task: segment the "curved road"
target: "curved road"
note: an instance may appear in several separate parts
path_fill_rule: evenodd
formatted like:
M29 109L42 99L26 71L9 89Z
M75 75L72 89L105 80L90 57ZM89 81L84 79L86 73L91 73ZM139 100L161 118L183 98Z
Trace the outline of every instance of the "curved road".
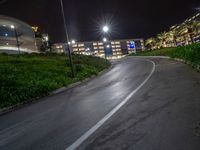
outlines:
M200 128L198 124L200 120L200 75L189 67L183 64L165 59L155 58L150 58L156 65L155 73L153 63L145 58L134 58L129 57L114 63L113 67L106 73L86 83L56 95L47 97L36 103L4 115L0 116L0 150L52 150L56 149L60 150L68 148L89 130L97 124L100 120L126 100L126 101L114 115L109 117L107 121L78 148L81 149L100 149L113 149L156 150L185 150L197 150L200 146Z

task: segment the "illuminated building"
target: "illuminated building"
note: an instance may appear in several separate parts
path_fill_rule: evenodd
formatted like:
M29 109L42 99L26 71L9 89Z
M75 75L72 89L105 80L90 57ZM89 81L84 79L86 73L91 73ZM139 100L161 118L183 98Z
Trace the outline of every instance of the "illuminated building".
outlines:
M34 32L32 31L32 27L25 23L19 20L9 17L1 15L0 16L0 53L4 52L9 53L16 54L14 53L19 53L28 52L26 53L38 52L36 45Z
M143 39L124 39L126 40L122 40L100 41L82 42L77 42L74 44L70 45L70 47L71 51L75 54L90 55L92 55L108 59L116 59L121 58L126 55L131 53L135 53L139 51L143 51L145 48ZM54 51L58 53L62 53L65 52L65 43L56 43L58 44L54 44Z
M35 34L36 43L37 47L40 52L49 52L50 50L50 46L49 35L45 33L41 33L39 30L39 27L37 26L32 26L32 29Z

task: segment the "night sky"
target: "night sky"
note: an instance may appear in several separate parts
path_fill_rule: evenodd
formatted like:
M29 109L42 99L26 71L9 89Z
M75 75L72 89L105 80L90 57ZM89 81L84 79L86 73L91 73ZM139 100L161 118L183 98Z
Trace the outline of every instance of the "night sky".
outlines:
M102 24L108 23L111 27L110 39L136 38L147 38L155 35L161 32L161 31L168 30L170 26L175 24L180 23L198 11L195 9L200 7L200 3L199 0L63 0L65 9L66 17L68 24L69 31L71 39L75 39L79 41L99 40L101 36L100 31ZM0 0L0 14L14 17L22 20L32 25L37 25L41 27L42 32L46 32L50 35L53 42L64 42L64 31L63 22L61 16L61 12L59 0Z

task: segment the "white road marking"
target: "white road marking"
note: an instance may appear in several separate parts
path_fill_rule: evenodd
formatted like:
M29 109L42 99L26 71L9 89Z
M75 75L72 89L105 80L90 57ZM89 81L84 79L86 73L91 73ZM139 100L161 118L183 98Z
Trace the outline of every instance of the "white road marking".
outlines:
M125 105L132 96L136 94L136 92L140 90L147 82L151 77L155 71L156 66L154 62L149 60L146 61L150 61L153 65L152 71L151 72L145 80L133 91L118 105L113 109L103 118L95 125L85 133L71 145L67 148L65 149L68 150L75 150L77 148L86 140L96 131L108 120L123 106Z

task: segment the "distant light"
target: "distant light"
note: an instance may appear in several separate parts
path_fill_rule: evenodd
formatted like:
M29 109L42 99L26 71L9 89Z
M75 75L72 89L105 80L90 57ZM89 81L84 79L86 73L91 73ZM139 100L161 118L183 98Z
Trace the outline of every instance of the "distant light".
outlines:
M71 42L68 42L68 45L71 45Z
M130 47L128 48L135 49L136 47L135 42L134 41L130 41Z
M86 48L86 51L90 51L90 48Z
M105 46L108 48L110 48L110 45Z
M103 38L103 42L107 42L107 38Z
M9 43L6 43L6 45L9 45Z
M75 40L72 40L72 44L75 44L76 43Z
M8 35L6 32L5 36L7 37Z
M109 31L109 27L107 25L103 27L103 32L107 33Z
M49 40L48 36L45 36L44 38L46 42Z
M16 27L13 25L10 26L12 30L13 29Z

